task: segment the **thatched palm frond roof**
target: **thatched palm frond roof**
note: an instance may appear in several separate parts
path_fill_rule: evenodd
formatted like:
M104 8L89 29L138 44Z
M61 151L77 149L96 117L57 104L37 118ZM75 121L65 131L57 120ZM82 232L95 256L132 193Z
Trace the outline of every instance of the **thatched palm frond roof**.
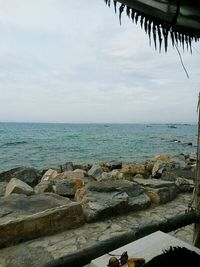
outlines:
M171 39L172 45L177 46L180 44L184 47L191 49L191 43L194 41L199 41L200 37L200 0L104 0L109 7L113 2L116 13L118 9L120 22L121 22L121 17L123 12L126 12L127 16L132 19L135 24L140 23L141 26L149 36L150 39L153 38L156 49L159 46L160 51L163 44L166 52L168 45L168 40Z

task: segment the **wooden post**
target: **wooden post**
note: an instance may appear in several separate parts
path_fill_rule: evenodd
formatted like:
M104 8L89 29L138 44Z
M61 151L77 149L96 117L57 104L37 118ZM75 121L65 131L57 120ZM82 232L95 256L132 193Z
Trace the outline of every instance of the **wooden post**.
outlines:
M198 216L199 214L200 216L200 94L199 92L198 107L197 105L198 117L198 129L197 148L197 152L196 171L196 178L194 186L194 194L195 210ZM193 242L196 247L200 248L200 219L198 223L195 223L194 229Z

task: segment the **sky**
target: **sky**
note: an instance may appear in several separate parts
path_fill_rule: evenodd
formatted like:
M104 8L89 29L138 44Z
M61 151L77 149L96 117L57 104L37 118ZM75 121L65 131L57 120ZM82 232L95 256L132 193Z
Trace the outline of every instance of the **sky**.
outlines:
M200 88L200 43L193 43L193 54L180 49L184 63L189 75L189 80L183 70L177 50L170 47L168 53L155 51L154 47L149 45L148 37L139 25L135 25L123 14L121 26L119 20L113 9L106 6L103 0L78 0L74 1L62 0L0 0L0 122L48 122L71 123L185 123L196 123L197 119L196 107Z

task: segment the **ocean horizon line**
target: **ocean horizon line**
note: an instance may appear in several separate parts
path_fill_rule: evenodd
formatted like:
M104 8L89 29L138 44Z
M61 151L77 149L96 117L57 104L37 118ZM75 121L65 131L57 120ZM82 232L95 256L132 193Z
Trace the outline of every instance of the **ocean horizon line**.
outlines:
M77 124L81 125L79 124L102 125L124 125L122 124L126 125L130 124L131 125L135 124L138 125L197 125L197 122L49 122L29 121L0 121L1 124L5 124L3 123L10 124L73 124L73 125Z

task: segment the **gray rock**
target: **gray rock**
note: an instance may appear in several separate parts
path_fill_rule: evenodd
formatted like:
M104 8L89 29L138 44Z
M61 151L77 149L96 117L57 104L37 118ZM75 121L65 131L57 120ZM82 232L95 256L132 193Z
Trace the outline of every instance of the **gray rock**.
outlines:
M0 181L3 182L9 182L11 178L13 178L15 173L16 173L22 169L22 167L19 167L11 169L7 171L5 171L0 173Z
M53 188L52 187L53 185L52 180L45 180L43 181L42 181L37 185L34 187L34 192L37 194L39 194L47 192L53 192Z
M160 205L160 204L164 204L174 199L177 195L178 194L176 186L175 185L171 187L152 188L145 188L145 191L146 193L149 197L153 203Z
M174 167L177 168L185 168L187 165L185 156L182 154L178 154L180 155L176 155L170 158L169 162L174 164Z
M135 197L130 197L129 200L128 204L129 206L129 211L136 211L145 209L151 206L151 200L147 194L145 193L140 194L139 196Z
M53 190L56 194L63 196L70 197L74 197L76 190L74 186L74 183L72 181L64 179L58 179L54 181Z
M168 160L157 160L154 164L152 172L152 177L155 178L160 178L167 180L174 180L178 177L183 177L193 179L195 174L195 168L188 164L187 161L186 157L184 155L180 154L171 158Z
M0 247L4 247L9 246L32 239L34 238L51 234L64 230L75 228L79 226L84 223L83 215L83 211L81 205L77 203L73 202L66 198L64 198L55 194L47 193L45 194L41 194L29 196L21 195L14 194L7 197L0 198L0 210L5 210L4 215L0 219Z
M14 173L13 177L14 177L26 183L31 186L35 186L37 184L41 177L40 172L34 168L23 168L18 171Z
M177 178L178 177L176 173L172 171L164 171L162 174L161 179L165 181L168 181L175 182L175 181Z
M58 172L56 170L52 169L48 169L43 175L41 179L41 182L46 181L48 181L55 178L58 174Z
M125 212L125 210L127 211L128 200L128 196L126 193L118 192L103 193L95 192L89 192L88 190L87 197L89 201L83 208L87 223L88 222L106 219L107 218L111 216L115 216Z
M110 164L109 165L110 171L117 169L121 169L122 167L122 162L120 161L112 161L108 163Z
M122 176L124 175L118 171L120 170L115 169L110 172L106 172L104 171L99 178L98 181L104 181L115 180L120 179L121 175Z
M153 179L147 179L135 178L134 181L135 181L141 185L145 187L158 188L167 187L174 186L175 184L175 183L170 181L166 181L155 179L151 178Z
M73 163L71 162L66 162L65 164L61 165L60 166L60 172L69 171L73 171L74 169Z
M185 167L187 168L181 169L176 169L173 171L176 175L177 177L181 177L193 180L195 179L196 171L196 167L190 166Z
M70 203L70 200L66 198L60 196L53 193L45 193L43 194L27 196L23 194L12 194L7 197L4 197L0 198L0 209L1 211L5 210L6 212L4 213L11 214L7 217L12 218L17 218L21 216L30 215L48 209L56 207Z
M0 181L4 181L9 182L12 178L16 178L26 183L31 186L35 186L38 182L41 177L41 175L39 171L34 168L20 167L19 168L15 168L8 171L4 172L0 174Z
M85 176L83 171L81 170L82 171L75 170L77 171L66 171L62 173L57 174L53 179L84 179Z
M88 185L88 186L77 191L75 196L75 200L81 202L84 210L85 217L87 222L93 221L102 220L107 218L113 216L124 214L133 211L143 209L149 206L151 202L149 197L144 193L142 189L138 184L127 181L116 181L110 182L94 182Z
M147 164L126 164L122 166L121 172L128 177L133 176L135 176L137 174L141 174L146 177L150 176L149 175L149 170L147 166Z
M88 175L91 176L97 180L97 181L101 180L101 176L104 171L100 165L96 164L94 164L88 172Z
M175 182L175 184L177 187L179 192L192 192L194 187L194 183L184 178L178 177Z
M111 181L93 182L89 183L87 187L89 191L104 192L124 192L128 194L129 196L134 197L135 197L141 194L143 191L140 185L139 184L124 180L114 180L116 181Z
M176 197L178 193L177 188L174 182L169 181L165 181L156 179L142 179L138 178L134 180L141 185L144 189L146 193L150 198L153 203L158 204L163 204L168 202L172 200Z
M29 186L29 185L18 179L14 178L12 178L9 183L8 183L6 187L5 196L7 196L14 193L21 194L30 195L34 194L33 188Z
M110 173L106 172L104 172L101 174L101 178L97 179L100 181L105 181L111 179L111 177Z

